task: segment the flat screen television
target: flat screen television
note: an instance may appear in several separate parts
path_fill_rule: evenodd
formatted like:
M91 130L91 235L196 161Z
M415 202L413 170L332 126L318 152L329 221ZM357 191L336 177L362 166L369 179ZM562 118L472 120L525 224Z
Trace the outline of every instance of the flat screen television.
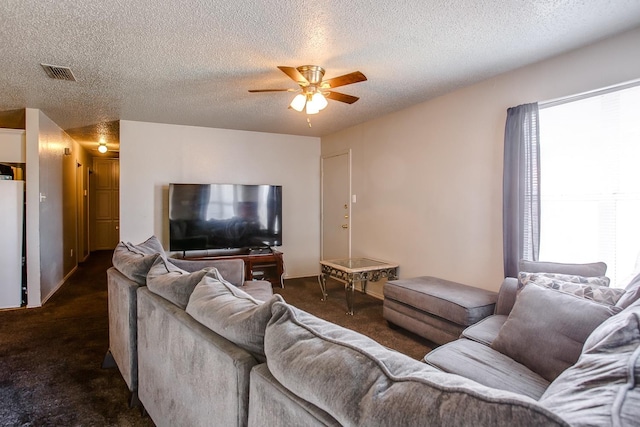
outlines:
M172 183L169 187L169 206L170 250L175 251L263 248L282 245L282 186L274 185L210 184L186 184Z

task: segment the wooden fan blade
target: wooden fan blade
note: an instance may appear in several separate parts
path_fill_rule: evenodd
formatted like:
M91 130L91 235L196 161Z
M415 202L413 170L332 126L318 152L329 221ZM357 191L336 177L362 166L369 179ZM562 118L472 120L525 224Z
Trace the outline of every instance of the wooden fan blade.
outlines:
M332 91L327 91L329 92L322 92L324 93L326 98L333 100L351 104L355 103L359 98L360 97L357 97L341 93Z
M330 79L326 80L323 80L322 85L323 87L332 88L351 84L367 80L366 76L362 73L358 71Z
M252 90L248 90L248 92L253 93L272 92L295 92L299 90L300 89L256 89Z
M293 80L300 85L307 86L310 82L295 68L293 67L279 66L277 67Z

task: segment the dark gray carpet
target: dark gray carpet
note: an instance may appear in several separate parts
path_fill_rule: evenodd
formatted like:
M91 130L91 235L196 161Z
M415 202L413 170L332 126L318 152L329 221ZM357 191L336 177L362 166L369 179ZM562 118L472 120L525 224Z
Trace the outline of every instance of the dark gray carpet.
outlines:
M150 418L142 418L139 409L128 409L128 389L117 369L101 369L101 364L108 346L106 269L111 265L111 251L93 252L88 261L82 264L53 297L41 308L0 311L0 425L7 426L153 426Z
M108 344L106 269L111 266L111 251L93 252L88 261L84 262L54 296L42 308L0 311L0 426L153 426L152 420L141 416L139 409L128 409L129 392L117 369L100 369ZM382 302L357 291L355 301L355 316L347 316L343 284L332 281L328 283L329 299L323 303L317 278L287 279L285 289L275 288L275 292L282 294L286 301L317 316L368 335L387 347L395 349L417 359L421 358L434 346L429 342L405 331L390 329L382 317Z
M356 290L354 300L354 316L346 315L347 309L344 284L332 279L327 282L327 289L328 297L326 301L321 301L321 290L316 277L285 280L285 289L274 288L274 292L281 294L288 303L321 318L359 332L372 338L381 344L389 348L394 349L418 360L422 359L435 345L429 341L402 329L391 329L382 316L382 301L369 295L364 294ZM359 284L355 284L358 290L360 288Z

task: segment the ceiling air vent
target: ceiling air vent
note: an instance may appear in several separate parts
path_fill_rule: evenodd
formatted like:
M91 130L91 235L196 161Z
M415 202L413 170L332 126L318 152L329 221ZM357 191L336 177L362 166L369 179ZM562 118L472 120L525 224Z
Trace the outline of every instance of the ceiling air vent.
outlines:
M41 63L41 65L47 74L50 78L59 80L76 81L76 79L71 69L68 67L59 66Z

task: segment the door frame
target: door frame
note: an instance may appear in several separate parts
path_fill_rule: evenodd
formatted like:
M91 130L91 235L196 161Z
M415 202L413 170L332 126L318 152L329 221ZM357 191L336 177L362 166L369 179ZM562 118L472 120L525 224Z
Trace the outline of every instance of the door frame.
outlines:
M88 198L83 194L86 186L84 170L85 172L86 165L77 160L76 161L76 240L76 264L86 261L86 256L85 252L88 248L86 245L88 241L87 229L88 219L86 216L87 209L86 202Z
M351 257L352 251L352 220L353 216L352 207L352 151L350 148L321 156L320 173L320 181L321 189L320 193L321 197L320 204L321 211L320 222L320 258L323 259L324 235L324 174L324 163L325 159L343 155L347 155L348 194L349 194L348 203L348 257Z

